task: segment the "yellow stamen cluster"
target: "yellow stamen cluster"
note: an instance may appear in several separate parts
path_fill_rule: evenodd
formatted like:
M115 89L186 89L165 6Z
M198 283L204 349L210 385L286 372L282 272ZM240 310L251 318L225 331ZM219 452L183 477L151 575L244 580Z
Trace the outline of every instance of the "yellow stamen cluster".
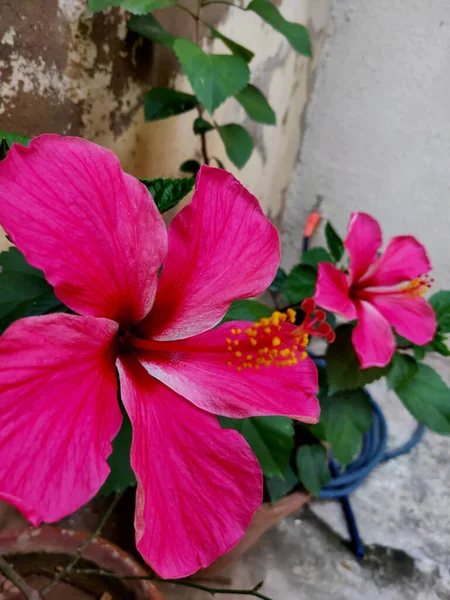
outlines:
M426 293L430 289L432 281L426 276L422 276L412 280L403 287L402 291L408 295L414 297L419 297Z
M243 369L258 369L271 366L282 367L295 365L307 357L305 350L310 337L299 328L283 332L282 323L295 323L296 313L294 309L288 309L285 314L276 310L270 317L261 319L253 324L243 332L240 328L234 328L230 330L230 335L238 338L236 339L226 338L227 349L231 354L232 360L227 361L227 365L235 367L239 372ZM238 345L239 350L235 349Z

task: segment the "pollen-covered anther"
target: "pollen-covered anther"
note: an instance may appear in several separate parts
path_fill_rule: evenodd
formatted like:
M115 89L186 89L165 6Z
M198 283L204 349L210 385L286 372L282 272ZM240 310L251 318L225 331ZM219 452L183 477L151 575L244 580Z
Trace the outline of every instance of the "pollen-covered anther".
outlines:
M402 292L410 296L415 297L419 297L426 293L432 286L434 279L425 274L408 282L402 289Z

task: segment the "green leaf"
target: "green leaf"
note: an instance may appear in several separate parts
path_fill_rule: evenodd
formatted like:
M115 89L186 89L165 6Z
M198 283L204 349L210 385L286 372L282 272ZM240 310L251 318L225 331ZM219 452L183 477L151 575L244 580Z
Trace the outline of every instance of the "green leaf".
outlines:
M196 96L210 114L213 114L217 107L229 97L233 96L242 90L248 83L250 76L248 64L240 57L232 55L213 55L205 53L201 48L192 42L183 38L179 38L173 43L173 48L190 83Z
M268 289L271 291L275 292L279 292L283 290L284 285L287 278L287 275L285 271L280 267L277 271L276 275L273 281L270 285Z
M363 434L370 429L372 422L372 411L369 395L362 388L350 391L344 391L331 395L320 396L321 413L319 424L323 426L324 439L330 443L333 454L343 468L350 463L360 448Z
M319 262L333 263L333 260L330 255L325 249L320 247L315 247L317 248L312 248L303 252L301 259L301 264L303 265L310 266L317 269Z
M111 471L106 481L100 490L100 494L107 495L120 492L129 487L136 485L136 479L130 464L130 456L132 437L132 429L130 421L124 410L123 413L123 422L120 431L112 443L113 451L108 460Z
M328 221L325 227L325 233L327 244L329 250L331 255L336 262L340 261L344 253L344 248L342 239L333 227L331 223Z
M175 41L179 40L180 38L174 35L162 27L161 25L151 13L143 17L133 16L128 20L128 29L154 42L168 47L173 48Z
M46 281L42 272L28 264L23 255L15 248L11 248L7 251L0 253L0 334L4 331L8 326L19 318L47 314L53 312L62 312L68 310L55 295L51 286Z
M276 477L271 477L266 479L266 486L271 502L274 502L290 493L299 483L298 477L290 465L289 464L284 474L284 478Z
M417 375L418 365L415 359L410 356L396 352L390 364L386 379L387 379L388 388L393 389L406 383Z
M289 303L298 303L306 298L314 295L316 283L317 275L316 271L311 267L303 265L296 265L289 274L284 284L283 291Z
M450 356L450 351L446 344L446 339L443 335L438 332L435 337L431 344L433 350L444 356Z
M418 421L434 432L446 435L450 435L450 390L438 373L428 366L421 363L414 378L409 380L408 382L395 388L395 391L405 406L414 417Z
M276 7L268 0L252 0L246 10L254 12L281 34L284 35L290 44L296 51L305 56L311 57L311 43L309 33L306 27L300 24L287 21L280 13Z
M160 178L152 180L144 179L140 180L148 189L160 213L163 213L175 207L187 194L191 192L195 184L195 177L188 177L190 178L172 179L166 179Z
M427 351L427 345L423 346L414 345L413 348L414 357L416 361L421 361L425 358Z
M294 442L294 429L292 420L286 417L270 416L272 417L256 417L241 419L233 419L222 417L220 420L222 427L231 428L235 429L245 438L259 462L264 475L268 477L278 477L283 478L289 462Z
M0 131L0 161L4 159L7 153L11 147L13 143L18 143L27 147L32 139L30 138L13 133L9 132Z
M193 127L194 134L199 135L203 133L205 133L214 129L214 126L202 117L197 117L194 122Z
M198 161L194 160L187 160L180 165L179 169L183 172L190 173L195 176L196 176L201 167L200 163Z
M219 39L223 42L234 55L238 56L244 60L248 63L253 59L254 53L246 48L237 43L225 36L219 31L209 24L205 23L210 30L214 38Z
M443 333L450 333L450 291L443 290L434 294L430 297L429 301L435 311L440 331Z
M327 377L330 393L334 393L339 391L357 389L382 377L387 373L388 367L381 368L375 367L367 369L361 369L359 361L353 346L351 337L353 326L347 324L338 327L336 330L336 340L328 346L326 354L326 367Z
M195 96L167 88L153 88L145 94L144 101L144 115L146 121L152 121L164 119L169 117L187 112L195 108L198 103Z
M237 300L231 304L231 306L222 320L222 323L233 321L248 321L255 322L260 320L261 318L268 317L272 314L272 310L259 302L252 300Z
M247 113L249 117L258 122L271 125L276 125L276 117L275 113L262 93L258 88L251 84L248 84L246 88L245 88L235 96L237 101L238 101Z
M251 137L247 130L240 125L234 123L221 126L215 126L225 146L226 153L231 162L240 169L243 168L249 159L252 153L254 145Z
M332 478L328 466L326 449L317 443L312 445L303 445L297 450L296 461L300 479L305 488L314 495L318 496L321 490L327 482Z
M88 8L93 12L97 12L105 10L107 8L115 6L120 6L126 10L136 15L144 15L157 9L175 5L178 0L88 0Z

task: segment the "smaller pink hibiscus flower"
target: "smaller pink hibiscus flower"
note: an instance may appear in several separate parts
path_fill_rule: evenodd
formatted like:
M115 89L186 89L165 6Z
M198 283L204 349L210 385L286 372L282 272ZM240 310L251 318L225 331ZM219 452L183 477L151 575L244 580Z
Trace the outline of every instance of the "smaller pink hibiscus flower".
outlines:
M382 255L377 255L382 243L381 228L376 220L364 213L352 213L346 239L344 243L350 258L349 271L347 275L329 263L320 263L315 299L319 306L341 315L348 320L358 319L358 324L353 331L352 340L362 368L388 365L395 350L395 340L391 327L395 328L398 334L419 345L427 344L432 340L436 329L436 319L432 307L422 296L430 286L427 274L432 268L424 247L412 236L398 236L391 239Z

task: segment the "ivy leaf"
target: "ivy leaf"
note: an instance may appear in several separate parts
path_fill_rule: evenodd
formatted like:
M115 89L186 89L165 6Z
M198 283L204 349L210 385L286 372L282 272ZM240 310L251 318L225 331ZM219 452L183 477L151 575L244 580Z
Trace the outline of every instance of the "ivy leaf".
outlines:
M225 146L226 154L233 164L240 169L244 167L251 155L254 147L253 141L247 130L240 125L232 123L221 126L215 126Z
M332 263L333 261L330 255L325 249L320 247L315 247L317 248L312 248L303 252L301 259L301 264L312 267L317 269L319 263L322 262Z
M193 127L194 134L199 135L203 133L205 133L214 129L214 126L202 117L197 117L194 122Z
M274 502L290 493L299 483L298 477L290 465L289 464L284 474L284 478L276 477L271 477L266 479L266 486L271 502Z
M167 88L153 88L145 94L144 101L144 115L146 121L152 121L164 119L169 117L187 112L195 108L198 103L195 96Z
M22 254L15 247L0 253L0 334L4 331L8 326L19 318L47 314L54 312L63 312L68 310L55 295L52 286L45 280L43 272L29 265Z
M88 0L88 8L93 12L97 12L105 10L107 8L115 6L120 6L126 10L136 15L144 15L157 9L175 5L178 0Z
M265 317L269 317L272 313L271 309L256 301L252 300L237 300L231 304L231 306L222 320L222 323L233 321L246 321L255 322Z
M294 429L292 420L286 417L270 416L272 417L256 417L241 419L232 419L224 417L220 418L222 427L231 428L237 430L246 439L259 462L264 475L268 477L283 477L290 460L291 452L294 442Z
M263 94L258 88L251 84L249 84L244 89L235 96L237 100L245 110L249 117L258 122L270 125L276 125L276 116L274 111Z
M180 165L179 169L183 172L190 173L195 176L196 176L201 167L200 163L196 160L191 159L184 162Z
M328 221L325 227L325 234L327 245L331 255L336 262L340 261L344 253L344 248L342 239L333 227L331 223Z
M300 479L305 488L314 495L318 496L321 490L331 478L327 460L327 454L325 448L317 443L312 445L303 445L297 450L296 461Z
M235 95L247 85L250 75L248 64L240 56L228 55L212 55L205 52L198 46L189 40L182 38L177 38L173 44L173 48L190 83L196 96L210 114L213 114L217 107L224 102L227 98Z
M248 11L252 11L259 15L262 19L270 25L277 31L286 37L291 46L298 52L303 55L309 57L311 56L311 43L309 33L306 27L300 24L287 21L281 14L277 8L272 4L270 0L252 0L247 8Z
M244 47L225 36L219 31L209 24L206 24L210 30L214 38L219 39L223 42L234 55L238 56L244 60L248 63L252 60L254 56L255 56L253 52Z
M317 275L316 271L309 266L303 265L296 265L289 274L283 286L283 290L288 302L292 304L300 302L306 298L314 295L316 283Z
M351 337L353 326L348 324L340 326L335 330L336 336L336 340L328 346L326 354L326 369L327 377L330 393L334 393L339 391L357 389L382 377L387 373L389 367L374 367L367 369L361 369L359 361L353 346Z
M323 428L324 439L330 443L333 454L343 468L350 462L361 447L363 434L370 429L372 422L372 411L369 395L362 388L350 391L344 391L331 395L320 396L321 413L319 423Z
M128 22L128 29L154 42L168 47L173 48L175 41L182 38L180 38L174 35L162 27L162 26L152 14L149 14L142 17L138 16L132 16Z
M13 143L18 143L27 147L32 139L30 138L13 133L9 132L0 131L0 161L4 159L7 153L11 147Z
M273 281L270 285L268 289L271 291L276 292L281 292L285 283L287 276L286 272L280 267L277 271L276 275Z
M394 389L397 387L405 384L413 378L414 378L418 370L418 365L415 359L410 356L396 352L390 364L386 379L389 389Z
M429 301L433 308L435 312L440 331L443 333L450 333L450 291L443 290L434 294L430 297Z
M132 437L132 430L131 423L125 411L122 411L123 415L123 422L118 434L112 443L113 451L108 460L111 471L106 481L100 490L100 494L107 495L120 492L129 487L136 485L136 478L130 464L130 456Z
M438 373L428 366L421 363L418 367L415 377L403 384L395 387L395 391L405 406L417 421L418 421L434 432L446 435L450 435L450 390Z
M163 213L175 207L193 188L195 184L195 177L188 177L190 178L172 179L166 179L160 178L152 180L144 179L140 180L148 189L160 213Z

